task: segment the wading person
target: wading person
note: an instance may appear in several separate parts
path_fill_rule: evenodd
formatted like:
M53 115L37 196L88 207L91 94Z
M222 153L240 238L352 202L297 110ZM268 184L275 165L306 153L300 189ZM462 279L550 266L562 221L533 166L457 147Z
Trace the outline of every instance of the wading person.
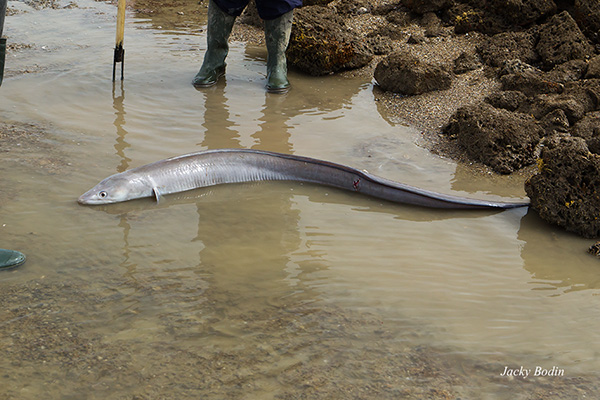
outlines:
M290 86L287 76L287 62L285 54L289 41L292 23L293 9L302 5L302 0L256 0L256 5L260 18L264 20L265 38L268 53L267 66L267 91L277 93L286 92ZM229 51L228 40L236 17L240 15L250 0L210 0L208 10L207 48L201 68L194 78L192 83L196 87L208 87L214 85L220 77L224 75L226 66L225 60Z

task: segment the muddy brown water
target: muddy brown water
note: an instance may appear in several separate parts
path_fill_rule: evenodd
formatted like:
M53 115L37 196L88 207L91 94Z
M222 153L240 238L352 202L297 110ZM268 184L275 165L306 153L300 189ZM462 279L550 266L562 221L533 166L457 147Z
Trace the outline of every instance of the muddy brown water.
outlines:
M20 249L29 259L20 269L0 273L0 394L7 399L50 398L418 398L528 398L530 391L552 389L556 393L592 393L600 366L599 261L585 253L588 242L546 225L525 209L496 212L451 212L396 205L317 186L283 182L224 186L169 196L159 205L147 199L103 207L80 207L75 199L101 179L119 171L178 154L225 147L257 148L306 155L355 166L385 177L436 191L493 199L523 196L522 177L488 176L436 156L415 145L419 133L409 127L390 125L376 107L370 81L289 73L294 90L283 96L264 94L266 50L232 42L227 79L208 90L197 91L189 84L200 65L205 41L202 31L127 15L125 82L111 83L115 7L82 0L77 8L33 10L23 3L9 2L19 12L7 18L5 30L10 42L30 45L7 56L7 77L0 91L0 116L6 127L0 162L0 247ZM565 370L563 376L518 378L500 377L506 366Z

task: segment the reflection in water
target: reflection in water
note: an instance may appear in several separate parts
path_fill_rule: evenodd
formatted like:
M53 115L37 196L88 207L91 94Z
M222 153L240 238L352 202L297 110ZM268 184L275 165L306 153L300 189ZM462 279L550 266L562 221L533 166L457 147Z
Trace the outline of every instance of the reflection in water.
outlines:
M119 222L118 226L123 229L123 245L122 249L123 257L123 261L119 264L124 270L128 271L126 276L134 280L135 270L136 264L129 261L131 253L129 243L129 235L131 230L131 226L127 219L127 214L121 214L119 217Z
M557 296L570 292L600 288L600 281L594 259L585 252L586 242L579 238L541 220L535 211L530 208L522 219L518 233L518 238L523 244L521 250L524 269L530 273L532 290L547 290L550 296ZM472 170L470 166L458 163L451 188L468 192L481 191L504 197L518 197L525 198L523 183L528 176L526 172L509 176L500 176L496 174L484 174ZM573 248L581 248L579 253L573 253Z
M116 129L116 142L114 146L116 153L121 160L120 164L116 167L116 172L122 172L128 169L131 159L125 155L125 149L132 147L125 139L128 132L124 127L126 114L124 105L125 95L124 84L123 80L117 81L113 80L112 85L113 108L115 111L115 119L113 123ZM118 226L123 229L123 260L120 266L125 268L128 272L127 276L134 279L134 275L136 264L129 262L130 255L129 240L129 234L131 230L131 226L128 221L126 213L122 213L119 217L119 222ZM120 96L116 96L116 88L119 84Z
M290 141L291 134L288 131L292 128L288 125L288 121L291 115L296 115L298 111L295 107L295 104L291 104L286 95L281 95L265 93L265 102L262 111L263 116L259 118L260 124L260 129L251 136L256 140L257 145L252 147L264 150L269 150L284 153L291 153L293 147Z
M154 285L168 281L173 272L167 265L174 264L180 265L178 274L201 273L211 295L227 296L218 300L244 305L252 304L253 293L271 293L266 297L275 302L289 293L289 284L285 283L286 273L285 268L290 262L289 255L297 250L300 241L298 223L300 211L293 206L292 192L283 190L274 195L254 197L245 194L241 197L231 196L227 193L241 193L225 189L206 201L189 201L190 193L179 194L185 201L179 203L169 195L165 202L158 205L147 199L95 208L118 214L118 225L123 231L123 260L121 264L127 271L126 275L132 283L149 282ZM252 106L247 110L234 110L226 90L226 80L221 80L216 86L202 90L205 111L203 124L204 136L200 146L208 149L241 147L242 134L237 130L234 115L252 116ZM196 203L197 227L195 235L188 241L185 227L179 228L178 236L187 249L176 257L166 255L175 252L172 248L158 250L158 243L149 247L143 221L138 220L140 210L153 209L152 218L161 218L157 213L162 210L169 214L183 211L172 207L176 204L189 204ZM286 101L287 97L265 94L264 103L254 120L258 121L258 129L244 138L259 147L284 152L292 152L288 122L290 116L295 114L294 105ZM113 106L116 111L117 142L114 146L121 160L118 170L128 169L130 160L124 153L129 146L126 140L124 90L119 97L113 96ZM143 259L137 260L139 251L134 243L144 243ZM198 301L199 293L193 296L193 303ZM211 193L210 189L202 189L202 194ZM171 221L167 221L163 228L168 229ZM194 286L189 279L186 285ZM179 295L186 291L179 288Z
M469 193L482 192L505 198L526 198L523 187L524 182L526 178L526 174L514 174L506 176L493 173L485 173L478 170L474 170L472 165L461 163L457 163L454 175L451 181L451 186L454 191L463 191Z
M281 292L281 285L285 276L282 266L289 264L289 254L296 249L300 241L298 224L299 210L293 208L290 192L282 192L278 195L262 197L258 199L243 198L211 205L209 216L202 202L197 202L198 224L198 232L195 240L205 245L200 254L202 264L211 271L213 285L231 290L239 287L233 298L246 305L253 299L242 299L249 294L253 298L251 285L256 285L256 290L262 292L266 291L275 295ZM239 147L239 136L234 129L222 84L210 88L205 97L206 117L203 125L205 129L203 145L209 148ZM252 134L257 148L288 152L292 150L287 124L289 113L285 111L286 96L275 96L266 94L260 117L260 130ZM287 290L287 285L283 284L283 290ZM275 275L280 277L274 280ZM227 227L222 229L216 227Z
M200 145L207 149L230 148L238 148L242 147L239 139L239 133L234 128L235 124L231 118L225 94L225 87L226 81L223 77L213 86L209 88L196 89L204 93L204 105L205 109L203 126L204 130L204 138Z
M114 146L116 153L122 161L116 168L116 172L122 172L128 169L130 161L132 160L125 155L125 150L132 146L124 139L128 132L124 129L125 121L125 117L126 113L124 107L125 93L123 80L112 83L113 108L115 111L115 119L113 123L116 128L116 142ZM120 95L116 97L116 86L120 85Z
M265 301L278 302L289 293L289 287L285 281L286 275L284 268L290 263L289 254L296 250L300 242L298 223L300 211L293 206L290 192L283 192L277 195L255 197L234 198L229 201L211 202L208 208L204 202L197 203L198 227L196 240L201 241L204 246L200 254L201 262L205 271L209 271L211 275L211 285L220 292L224 291L228 293L228 301L233 302L235 306L256 308L256 301Z
M600 288L600 279L597 262L594 258L585 252L585 241L556 227L551 226L540 218L535 211L530 209L523 219L517 237L525 243L522 248L521 255L524 261L524 268L531 274L533 290L548 290L553 297L569 292ZM581 248L581 252L573 253L572 248Z
M349 79L333 75L329 76L308 76L295 71L291 66L288 72L293 91L285 95L272 95L266 102L276 103L281 102L286 104L279 112L288 112L290 117L303 114L318 115L333 111L345 111L357 106L351 100L362 89L359 83L350 85L338 84ZM265 46L255 46L245 45L244 50L245 58L262 64L266 63L267 55ZM262 87L258 90L265 91ZM368 81L363 82L368 85ZM277 112L272 110L271 113Z
M198 144L207 149L232 148L239 148L244 147L241 142L242 138L239 131L251 125L253 121L258 121L257 131L249 133L249 137L254 138L252 148L288 153L293 152L293 147L290 141L291 137L289 119L298 114L299 103L286 95L275 95L261 91L255 94L256 99L264 96L263 106L251 105L249 100L243 103L235 103L239 95L235 90L226 93L227 83L226 79L220 79L217 84L209 88L196 89L204 94L204 121L202 125L204 129L204 139ZM235 116L245 115L245 126L241 126L235 120ZM240 110L235 108L245 106L249 108ZM254 110L258 111L254 119L252 114Z

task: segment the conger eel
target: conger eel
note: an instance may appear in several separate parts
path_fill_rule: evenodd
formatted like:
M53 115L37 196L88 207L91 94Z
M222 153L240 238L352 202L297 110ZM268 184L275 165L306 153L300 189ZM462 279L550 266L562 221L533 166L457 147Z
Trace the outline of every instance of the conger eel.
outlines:
M347 190L389 201L427 207L450 209L506 209L527 206L529 201L508 202L474 199L429 191L386 179L343 165L307 157L259 150L241 149L218 149L198 152L166 159L118 173L103 180L78 198L80 204L93 205L113 203L147 197L156 197L157 202L162 195L190 190L219 184L260 181L285 180L315 183Z

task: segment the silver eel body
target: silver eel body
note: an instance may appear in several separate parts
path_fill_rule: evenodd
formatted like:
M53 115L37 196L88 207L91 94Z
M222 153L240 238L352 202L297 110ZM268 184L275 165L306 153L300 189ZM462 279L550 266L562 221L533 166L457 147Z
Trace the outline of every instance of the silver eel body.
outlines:
M170 158L135 168L110 176L85 193L78 199L79 203L88 205L113 203L147 197L154 197L158 200L162 195L222 184L248 182L284 180L314 183L347 190L389 201L426 207L452 209L504 209L527 206L529 201L509 202L482 200L450 195L425 190L386 179L343 165L307 157L258 150L240 149L221 149L204 151Z

